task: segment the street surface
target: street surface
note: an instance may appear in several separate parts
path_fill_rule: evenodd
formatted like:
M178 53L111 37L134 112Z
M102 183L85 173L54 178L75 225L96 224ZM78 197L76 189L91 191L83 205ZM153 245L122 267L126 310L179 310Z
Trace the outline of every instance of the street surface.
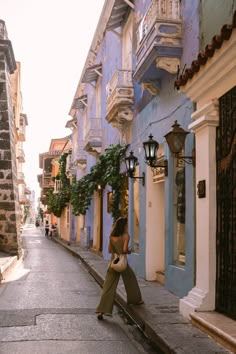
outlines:
M129 325L115 307L113 317L102 321L97 321L95 309L100 297L101 289L95 281L88 273L78 259L74 257L60 246L44 236L40 229L36 229L34 225L29 224L24 227L22 235L23 247L25 251L24 260L17 265L0 286L0 354L57 354L116 353L132 354L143 353L155 353L156 351L150 347L146 340L135 326Z

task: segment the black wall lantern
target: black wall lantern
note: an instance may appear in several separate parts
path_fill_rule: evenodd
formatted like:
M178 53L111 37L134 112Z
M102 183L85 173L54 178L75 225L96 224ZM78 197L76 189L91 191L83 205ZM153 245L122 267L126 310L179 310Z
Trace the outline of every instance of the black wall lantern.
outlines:
M144 187L145 183L145 174L143 171L142 177L138 177L134 176L135 171L137 164L138 166L138 161L137 157L133 155L133 151L131 151L129 156L127 157L125 157L125 161L126 165L127 174L129 178L138 179L142 180L142 184Z
M152 168L153 170L157 168L164 168L165 172L165 176L169 175L168 174L168 164L167 160L164 160L163 164L159 164L158 160L156 156L157 151L159 147L159 143L155 140L153 140L153 137L151 133L149 136L149 140L144 142L143 145L145 153L145 160L146 164Z
M170 150L172 153L177 159L177 165L179 160L181 160L185 162L194 166L195 166L195 157L194 153L190 156L184 156L180 155L180 154L183 149L185 145L185 141L186 137L189 133L182 128L180 126L176 120L172 126L173 129L168 133L164 136L166 140Z

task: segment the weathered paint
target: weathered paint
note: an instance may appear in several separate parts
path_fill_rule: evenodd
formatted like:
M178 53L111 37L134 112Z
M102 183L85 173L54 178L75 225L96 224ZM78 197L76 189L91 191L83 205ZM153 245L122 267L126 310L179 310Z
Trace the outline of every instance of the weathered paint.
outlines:
M141 211L140 220L140 251L138 255L131 255L131 263L139 275L149 278L154 277L154 263L157 271L161 269L161 263L156 262L155 257L158 253L158 247L163 245L162 241L165 237L165 285L167 289L180 296L184 296L193 285L194 281L194 177L193 179L194 169L190 166L186 167L186 194L187 198L186 202L187 206L186 225L186 263L185 267L176 267L173 263L173 227L174 223L173 206L173 187L174 183L173 174L173 161L165 141L164 136L170 129L176 118L184 129L188 129L188 125L191 119L191 114L193 110L193 105L183 94L179 94L174 89L174 81L177 77L166 72L162 79L160 85L160 92L158 96L152 96L149 92L142 90L141 86L136 83L135 88L135 108L136 116L133 122L132 129L132 141L130 147L138 158L140 165L140 172L145 171L150 168L145 165L143 153L142 142L148 139L148 135L152 133L154 137L160 144L164 144L169 165L169 173L165 180L165 203L161 202L161 194L158 195L158 186L152 187L155 192L150 194L146 202L146 192L151 188L147 186L140 194L140 208L142 211L147 201L152 207L156 205L157 221L161 213L158 214L158 208L165 208L165 219L159 222L165 224L165 234L161 237L160 231L155 236L151 230L159 227L152 220L154 218ZM191 8L186 1L182 6L184 26L183 42L188 44L184 46L182 59L181 66L183 67L185 63L191 62L192 58L199 50L198 35L198 1L191 1ZM136 3L137 17L140 17L140 13L144 13L151 2L147 2L137 1ZM186 142L186 154L190 156L193 145L193 137L189 136ZM147 220L154 223L152 225L146 224ZM149 176L146 183L152 183ZM156 202L155 197L159 199L160 204ZM156 215L152 208L151 214ZM147 213L150 212L147 205ZM132 220L132 210L130 217Z

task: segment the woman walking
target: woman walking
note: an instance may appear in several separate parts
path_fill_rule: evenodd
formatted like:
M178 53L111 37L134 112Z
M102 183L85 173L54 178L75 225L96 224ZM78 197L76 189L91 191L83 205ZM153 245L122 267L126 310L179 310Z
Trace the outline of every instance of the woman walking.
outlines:
M135 275L133 271L128 264L127 267L122 273L117 272L111 268L111 261L107 270L107 271L103 288L101 299L96 311L98 313L97 318L102 321L104 315L112 315L114 300L115 295L117 286L119 281L120 275L122 276L126 291L127 295L127 303L137 305L143 304L141 294L137 280ZM116 221L112 229L110 236L110 240L108 248L109 253L112 253L111 260L112 261L116 254L130 254L131 250L128 247L130 237L128 233L128 227L127 218L123 217L119 217Z

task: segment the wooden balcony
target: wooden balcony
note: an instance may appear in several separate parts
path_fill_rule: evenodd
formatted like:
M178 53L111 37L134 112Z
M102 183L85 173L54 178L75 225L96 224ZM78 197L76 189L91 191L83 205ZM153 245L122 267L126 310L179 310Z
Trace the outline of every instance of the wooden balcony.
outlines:
M101 118L88 118L88 123L85 130L84 139L84 145L83 149L86 151L90 153L101 153L102 143L102 136L103 138L102 131L102 125Z
M20 163L24 163L25 161L25 154L23 149L21 148L19 148L17 152L17 159L18 159Z
M26 138L26 130L25 126L20 126L18 129L18 137L19 141L24 142L25 142Z
M55 194L59 192L62 186L62 184L61 180L55 180L54 186L54 190L53 193L55 193Z
M54 188L54 183L51 178L51 173L50 176L43 176L43 180L42 187L43 189L48 188Z
M114 126L118 127L125 121L132 121L133 117L134 92L132 75L132 71L128 70L117 70L114 74L112 78L107 85L106 90L106 120Z
M137 33L137 43L138 43L136 55L137 63L134 78L141 83L148 86L153 88L153 92L157 94L160 88L159 83L166 71L167 72L173 74L177 74L178 67L182 53L182 45L181 41L182 37L182 21L180 15L180 0L153 0L148 10L144 16L139 26Z

